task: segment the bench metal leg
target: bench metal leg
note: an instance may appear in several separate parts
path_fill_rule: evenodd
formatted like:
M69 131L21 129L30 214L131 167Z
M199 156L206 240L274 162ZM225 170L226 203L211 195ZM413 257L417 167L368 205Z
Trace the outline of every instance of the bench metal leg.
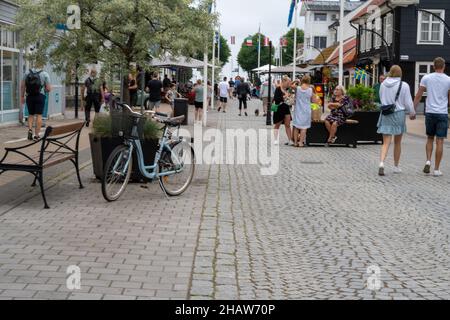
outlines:
M46 199L45 194L43 183L43 176L42 171L38 173L38 178L37 176L39 183L40 187L42 196L44 201L44 207L45 209L49 209L51 207L49 207Z
M38 174L34 173L33 174L35 177L33 182L31 186L31 187L35 187L36 186L36 182L38 178Z
M78 162L78 158L75 160L71 159L70 161L74 164L76 171L77 176L80 187L78 188L82 189L84 188L84 187L82 183L80 175Z

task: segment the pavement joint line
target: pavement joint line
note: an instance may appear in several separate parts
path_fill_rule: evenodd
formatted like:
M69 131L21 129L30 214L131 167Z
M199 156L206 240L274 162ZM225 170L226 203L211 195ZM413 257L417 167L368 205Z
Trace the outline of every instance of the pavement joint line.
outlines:
M49 190L55 186L59 183L67 179L74 174L77 174L75 169L68 170L70 171L60 173L60 174L53 177L45 183L45 191ZM10 208L0 213L0 217L4 216L4 215L18 207L25 202L30 200L37 196L41 196L40 188L39 191L33 192L33 194L27 195L27 193L24 193L24 196L17 199L16 201L17 203L12 205ZM80 172L85 169L92 164L92 160L88 160L80 165L79 168ZM34 189L30 190L33 191Z

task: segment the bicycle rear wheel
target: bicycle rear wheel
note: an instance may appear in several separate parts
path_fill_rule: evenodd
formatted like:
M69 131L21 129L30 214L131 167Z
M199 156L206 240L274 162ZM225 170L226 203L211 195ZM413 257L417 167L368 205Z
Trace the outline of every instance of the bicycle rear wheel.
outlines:
M129 181L132 170L132 155L129 147L122 145L115 148L109 157L104 168L102 183L102 192L105 199L110 202L117 200L124 192Z
M195 154L193 149L189 143L183 141L178 143L172 147L172 152L164 151L159 162L159 167L160 173L182 170L178 173L160 177L161 186L166 193L170 196L178 196L186 191L192 181L195 171Z

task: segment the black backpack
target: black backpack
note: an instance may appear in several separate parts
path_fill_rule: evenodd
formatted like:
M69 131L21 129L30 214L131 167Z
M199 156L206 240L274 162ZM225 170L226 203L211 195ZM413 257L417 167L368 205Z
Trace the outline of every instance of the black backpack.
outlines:
M37 96L40 94L42 86L43 86L42 83L41 79L40 74L42 71L36 72L34 72L30 69L28 74L25 80L26 92L28 96Z

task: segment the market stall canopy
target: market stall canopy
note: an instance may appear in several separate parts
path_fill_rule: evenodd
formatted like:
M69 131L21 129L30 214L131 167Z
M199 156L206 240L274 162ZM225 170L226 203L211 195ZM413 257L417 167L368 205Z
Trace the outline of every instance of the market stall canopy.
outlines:
M293 67L292 65L288 65L286 66L276 67L272 69L272 73L284 73L288 74L293 72ZM296 68L296 73L300 74L301 73L309 73L311 72L311 68Z
M168 57L158 58L153 58L151 62L150 61L150 66L154 67L165 68L187 68L198 69L203 68L203 62L199 60L193 58L181 57L174 57L166 56ZM208 64L209 67L212 67L212 65Z
M331 46L322 50L311 63L313 65L321 65L326 64L327 59L329 58L338 46L336 45L332 45L334 46Z
M352 63L354 63L356 58L357 52L356 48L357 46L357 39L354 37L349 39L344 42L344 50L343 48L344 55L344 59L343 64L346 65ZM330 56L327 61L328 64L337 65L339 64L339 48L336 48L335 50Z
M269 64L268 64L264 66L259 67L261 68L256 68L251 71L256 72L264 72L269 70Z

